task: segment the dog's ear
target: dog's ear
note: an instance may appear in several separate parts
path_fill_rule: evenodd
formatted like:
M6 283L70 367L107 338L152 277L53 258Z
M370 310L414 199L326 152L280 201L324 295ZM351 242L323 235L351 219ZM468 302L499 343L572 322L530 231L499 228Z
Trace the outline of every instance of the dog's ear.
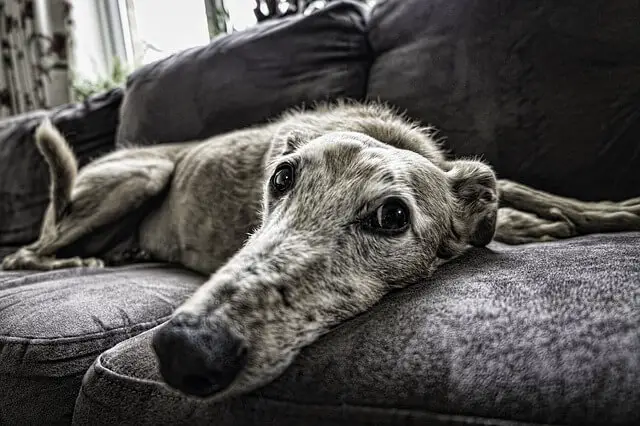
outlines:
M447 163L448 175L452 191L457 201L458 207L458 220L462 227L462 234L467 237L467 243L473 246L480 247L485 246L491 242L495 233L498 207L498 198L496 176L492 169L482 162L469 160L460 160Z
M307 141L310 139L310 135L302 128L292 126L282 126L276 133L272 141L271 146L272 155L277 156L282 156L287 155L295 151Z
M282 147L282 151L279 155L287 155L296 151L308 138L304 131L295 128L290 130L285 134Z
M264 165L267 169L277 163L279 158L294 152L307 141L311 138L303 129L289 125L284 125L277 130L271 140L270 146L264 160Z

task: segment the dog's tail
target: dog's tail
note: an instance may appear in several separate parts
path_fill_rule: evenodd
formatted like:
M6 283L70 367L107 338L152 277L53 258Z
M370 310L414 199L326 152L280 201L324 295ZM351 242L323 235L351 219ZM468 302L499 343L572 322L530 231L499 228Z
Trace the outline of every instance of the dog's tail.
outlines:
M35 140L38 148L48 165L50 173L50 200L55 216L56 222L60 219L70 202L72 189L77 175L78 169L77 161L74 154L63 135L57 130L47 117L40 124L35 132Z

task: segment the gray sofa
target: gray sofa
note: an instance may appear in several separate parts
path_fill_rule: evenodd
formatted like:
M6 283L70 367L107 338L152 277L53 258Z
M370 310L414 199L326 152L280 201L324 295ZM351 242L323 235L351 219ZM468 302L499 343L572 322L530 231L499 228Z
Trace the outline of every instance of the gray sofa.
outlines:
M484 249L473 249L423 282L387 296L374 309L340 326L305 350L279 379L252 394L217 404L184 398L161 385L149 340L155 329L206 278L176 266L150 263L118 268L65 270L50 272L0 272L0 424L153 425L236 425L555 424L640 424L640 233L622 233L514 247L493 243ZM371 9L340 1L315 14L264 23L144 67L130 76L127 86L76 104L0 121L0 257L35 238L47 201L48 171L33 146L32 131L42 117L49 116L68 138L82 165L126 143L149 144L200 138L266 121L292 106L341 97L384 100L407 110L412 117L440 128L445 146L455 155L481 155L494 165L499 175L564 195L589 199L620 199L640 195L640 5L630 0L507 2L495 0L388 0Z

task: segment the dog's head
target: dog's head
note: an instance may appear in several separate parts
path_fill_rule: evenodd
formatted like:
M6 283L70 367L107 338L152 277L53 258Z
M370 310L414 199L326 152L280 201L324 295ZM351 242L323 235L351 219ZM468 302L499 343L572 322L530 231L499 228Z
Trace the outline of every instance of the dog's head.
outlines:
M423 280L440 264L457 256L469 245L487 245L494 234L497 205L495 176L489 167L477 161L449 162L444 169L417 153L392 147L363 134L347 132L331 133L315 138L292 132L275 140L267 157L261 227L248 239L245 246L222 267L185 303L176 311L174 318L156 333L153 344L160 362L161 373L168 384L188 394L216 399L249 391L267 383L282 373L300 350L332 327L370 308L392 289Z

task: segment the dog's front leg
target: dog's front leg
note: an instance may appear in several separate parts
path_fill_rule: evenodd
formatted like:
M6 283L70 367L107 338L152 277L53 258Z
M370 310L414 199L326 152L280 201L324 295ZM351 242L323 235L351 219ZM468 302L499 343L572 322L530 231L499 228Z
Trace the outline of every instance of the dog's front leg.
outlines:
M640 197L618 202L605 201L599 202L587 202L555 195L507 180L499 180L498 184L501 208L499 212L496 240L514 244L537 241L545 241L595 233L609 232L640 231Z
M509 207L503 207L498 210L496 231L494 236L494 240L509 244L523 244L537 242L543 242L572 237L578 235L575 228L571 222L559 214L556 220L545 219L534 214L513 209Z

